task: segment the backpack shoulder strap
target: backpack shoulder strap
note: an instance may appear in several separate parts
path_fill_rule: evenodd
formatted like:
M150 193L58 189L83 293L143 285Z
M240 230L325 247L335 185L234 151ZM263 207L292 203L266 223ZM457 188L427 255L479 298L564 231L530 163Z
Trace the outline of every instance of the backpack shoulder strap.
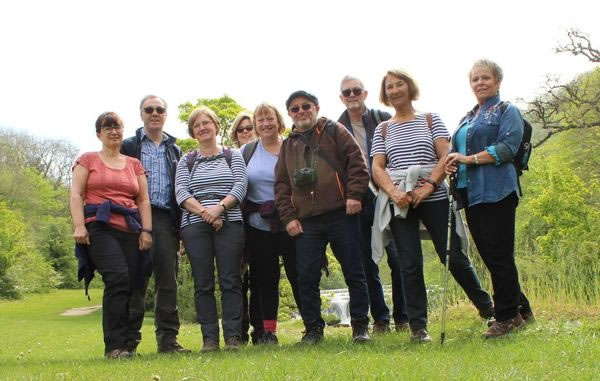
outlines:
M247 144L243 152L243 158L246 165L248 165L248 164L256 149L258 145L258 140L254 140Z
M197 156L197 152L198 151L194 150L190 152L185 156L187 164L188 170L191 174Z
M228 147L225 147L223 150L224 157L229 167L230 168L231 168L232 154L232 149Z
M381 111L379 110L371 109L371 113L376 123L376 126L380 124L382 121L381 115Z
M432 113L426 113L425 115L428 127L430 132L431 132L433 127L432 124L433 124L432 117Z
M381 133L384 141L385 141L387 137L388 123L389 125L388 121L385 121L380 123L381 127Z

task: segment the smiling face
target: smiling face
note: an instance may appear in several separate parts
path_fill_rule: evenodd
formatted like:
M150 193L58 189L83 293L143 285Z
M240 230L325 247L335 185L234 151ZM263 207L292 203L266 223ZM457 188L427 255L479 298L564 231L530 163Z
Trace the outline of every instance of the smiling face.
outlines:
M244 118L238 125L236 129L237 138L240 146L241 146L253 140L254 138L254 129L250 118Z
M395 108L401 107L407 103L410 103L412 100L410 96L410 88L407 81L392 75L387 75L385 81L385 94L390 104Z
M349 111L363 111L365 107L365 100L368 94L367 90L364 90L361 82L357 80L349 80L343 82L341 89L340 99ZM344 93L348 93L350 89L349 95L345 97ZM360 96L355 94L360 91Z
M204 114L200 114L196 119L192 127L193 134L195 139L200 143L212 143L216 144L217 128L214 122L208 115Z
M144 124L145 131L150 132L162 132L163 127L165 123L167 114L166 110L166 106L160 98L149 98L143 103L141 111L141 118ZM160 114L159 111L164 111Z
M277 117L274 111L270 109L266 108L261 112L255 116L256 125L256 129L257 133L260 138L269 138L278 136L280 127Z
M97 132L97 137L102 143L104 147L115 149L119 148L122 142L123 138L123 133L124 129L123 125L113 124L101 127L99 132Z
M473 92L479 104L483 104L490 98L496 96L499 92L500 84L500 80L497 79L490 68L479 66L474 66L470 74L470 84Z
M319 106L314 104L311 100L303 96L300 96L293 99L289 106L288 110L288 114L292 119L296 127L302 130L308 130L316 124Z

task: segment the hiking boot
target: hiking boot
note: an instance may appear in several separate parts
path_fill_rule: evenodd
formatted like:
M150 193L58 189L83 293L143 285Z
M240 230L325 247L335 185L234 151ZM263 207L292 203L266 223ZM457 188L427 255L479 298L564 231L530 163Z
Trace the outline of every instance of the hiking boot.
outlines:
M209 338L203 338L203 346L200 351L200 352L205 353L218 351L219 349L219 344L218 340L216 340Z
M404 321L400 322L395 322L394 326L396 332L405 332L409 330L410 328L408 321Z
M134 356L134 354L130 352L126 349L114 349L114 350L107 352L106 352L104 356L109 359L121 359L130 358Z
M225 340L225 350L228 351L239 351L241 343L241 340L239 336L232 336L226 339Z
M321 342L324 338L323 327L318 326L316 327L307 327L303 334L301 341L297 344L302 345L315 345Z
M525 323L523 319L519 313L514 318L503 321L495 321L492 325L484 334L484 338L488 339L502 336L517 330L522 327Z
M268 331L265 331L261 338L259 339L258 344L267 344L277 345L278 343L278 339L276 335L272 332Z
M432 341L432 339L425 328L415 330L411 330L411 341L418 343L427 343Z
M381 335L386 334L391 332L390 324L389 321L382 320L384 321L376 321L374 322L372 331L373 335Z
M255 329L254 329L250 335L251 339L253 345L257 345L261 343L262 337L265 333L266 332L262 329L257 330Z
M182 354L191 353L191 350L187 349L183 347L178 343L177 342L173 342L173 343L163 346L159 346L158 349L158 353L177 353Z
M535 322L535 318L533 312L531 311L523 312L525 311L520 311L520 314L524 322L524 325L528 325Z
M483 308L478 310L479 316L483 319L489 320L493 318L495 313L494 307L493 306L489 306L491 307Z
M352 341L355 343L360 344L365 343L371 341L371 337L369 336L368 329L368 325L366 324L362 324L360 325L356 325L352 326ZM389 322L387 327L389 332Z

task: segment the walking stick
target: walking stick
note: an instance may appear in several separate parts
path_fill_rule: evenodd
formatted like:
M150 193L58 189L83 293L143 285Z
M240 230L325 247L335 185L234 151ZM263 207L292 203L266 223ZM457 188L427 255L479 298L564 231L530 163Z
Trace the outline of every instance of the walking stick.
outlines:
M447 309L448 287L449 277L449 265L451 248L452 226L453 203L454 187L454 178L452 175L449 179L449 193L448 198L449 202L447 236L445 263L443 286L442 316L441 323L441 336L440 340L442 345L444 344L445 336L446 321Z

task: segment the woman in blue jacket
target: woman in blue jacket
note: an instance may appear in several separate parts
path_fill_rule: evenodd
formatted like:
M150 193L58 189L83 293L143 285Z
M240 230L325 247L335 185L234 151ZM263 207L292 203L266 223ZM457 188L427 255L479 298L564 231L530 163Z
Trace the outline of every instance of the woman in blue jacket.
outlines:
M518 109L510 104L505 104L500 100L499 91L503 73L499 65L489 59L482 59L475 62L469 74L470 85L478 103L462 120L452 139L452 152L447 156L445 170L448 175L456 174L458 208L465 208L468 226L476 246L486 266L490 272L494 291L495 321L484 334L484 338L495 338L516 330L534 319L529 302L521 290L514 255L515 215L520 193L516 170L511 160L518 150L523 133L523 121Z

